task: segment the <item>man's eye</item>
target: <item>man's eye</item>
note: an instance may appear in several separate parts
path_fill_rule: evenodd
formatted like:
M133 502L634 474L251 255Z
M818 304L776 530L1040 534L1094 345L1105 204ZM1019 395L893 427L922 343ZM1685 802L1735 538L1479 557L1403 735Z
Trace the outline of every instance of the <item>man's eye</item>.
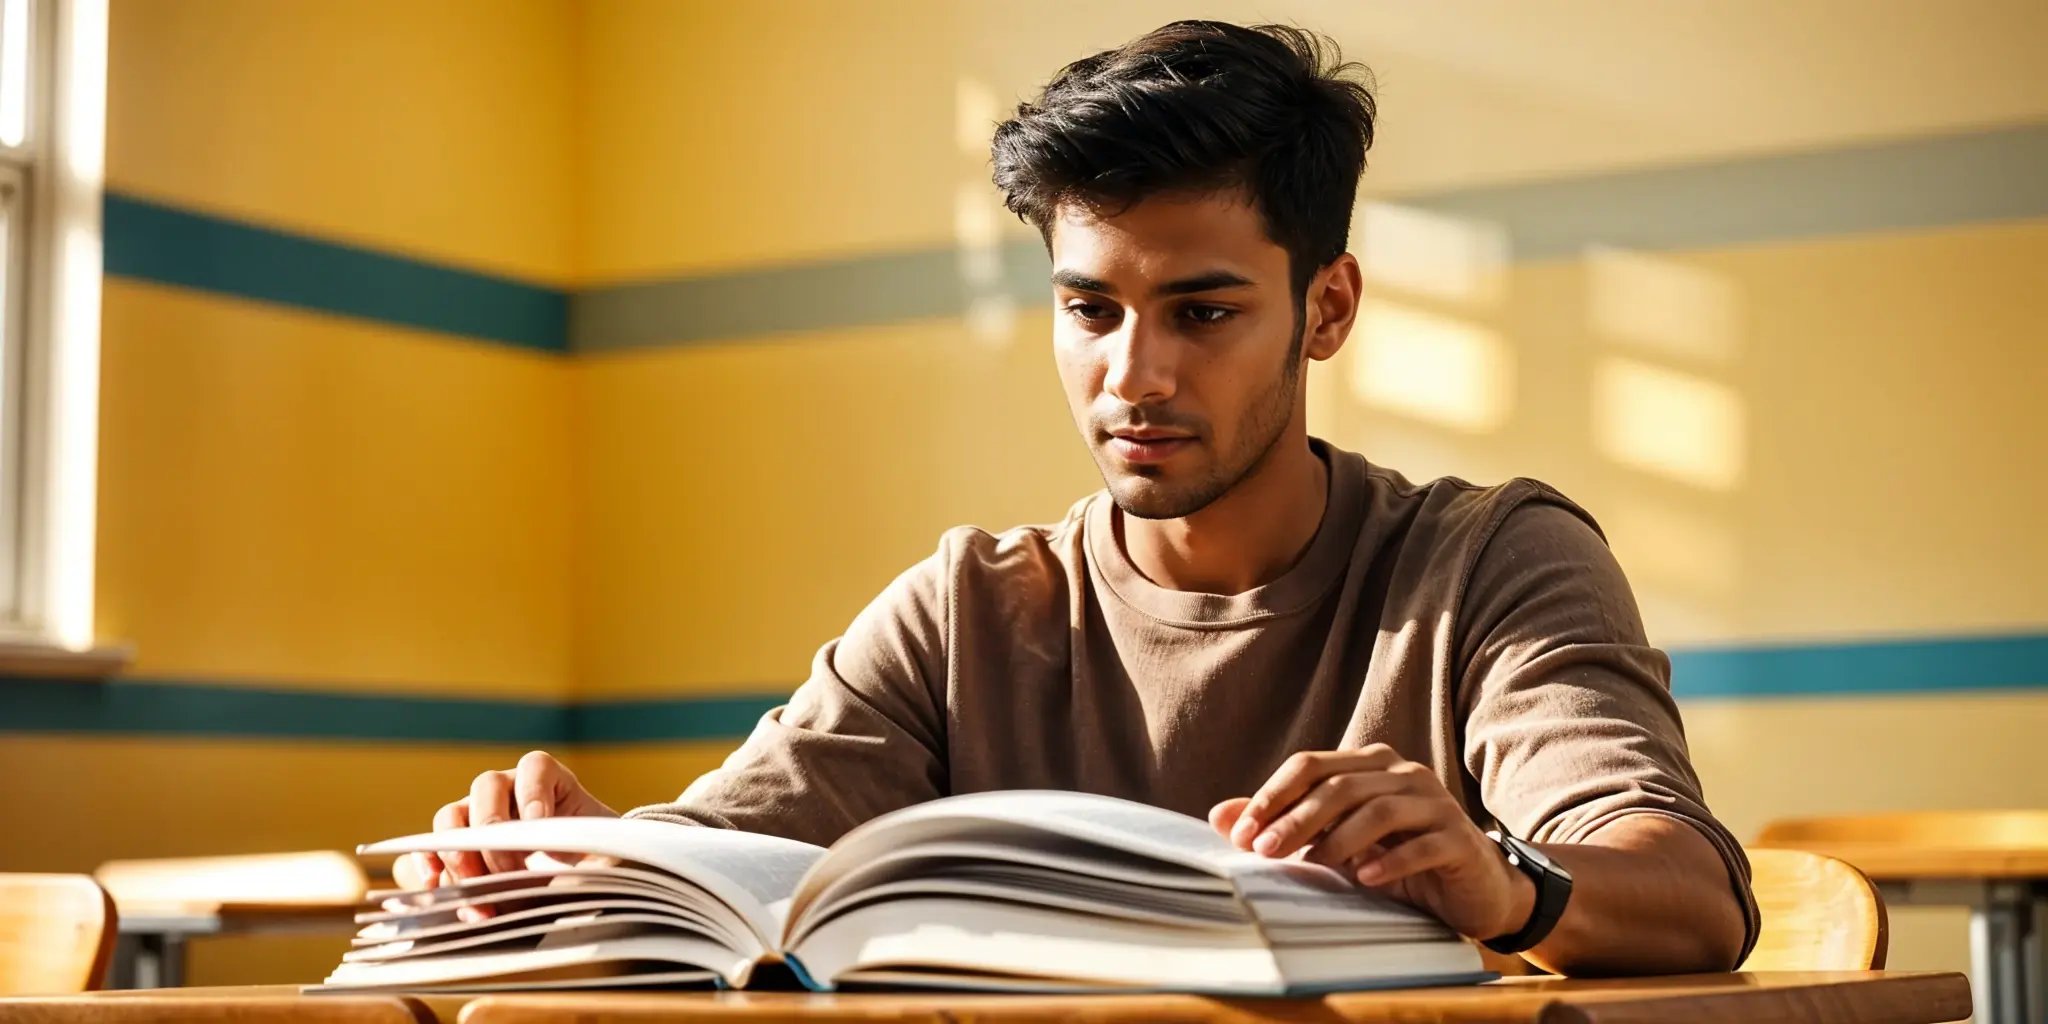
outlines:
M1197 324L1207 326L1219 324L1235 316L1235 311L1225 307L1205 305L1193 305L1183 309L1183 316Z
M1063 307L1064 311L1070 316L1084 323L1098 323L1114 318L1114 314L1102 305L1090 303L1072 303Z

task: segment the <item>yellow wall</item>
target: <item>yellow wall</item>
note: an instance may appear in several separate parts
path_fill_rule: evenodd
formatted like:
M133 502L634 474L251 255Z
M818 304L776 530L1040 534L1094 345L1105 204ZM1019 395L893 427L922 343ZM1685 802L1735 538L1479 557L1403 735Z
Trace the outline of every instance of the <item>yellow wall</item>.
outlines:
M504 0L344 5L116 0L110 53L109 188L124 194L547 286L600 285L1020 237L986 182L986 127L1065 61L1187 13L1284 19L1331 31L1379 72L1384 116L1365 195L1392 207L1361 220L1357 248L1390 257L1367 328L1314 381L1314 429L1412 474L1541 475L1585 501L1608 526L1660 641L1675 644L2038 628L2048 620L2048 543L2036 524L2048 415L2027 389L2048 376L2037 268L2048 264L2048 223L2032 221L1455 268L1482 283L1458 292L1402 272L1401 228L1486 234L1489 226L1401 218L1402 196L2048 119L2048 9L2017 3L1859 5L1854 12L1748 0L1715 8L1587 3L1058 4L1026 19L1005 4ZM102 636L137 644L136 676L357 693L570 699L776 692L801 679L812 650L949 525L1048 521L1097 483L1067 419L1044 348L1047 310L751 336L569 358L117 278L107 284L99 598ZM0 814L72 825L0 845L0 867L86 868L108 857L336 846L417 826L475 772L517 756L508 745L0 735L0 773L45 782L11 789ZM2043 803L2030 740L2048 723L2048 697L2021 694L1694 702L1687 713L1712 802L1741 834L1782 813ZM619 807L670 796L729 747L726 741L618 745L571 752L587 780ZM194 981L305 980L334 959L327 942L202 947ZM1896 967L1960 966L1963 939L1952 914L1898 914ZM1642 410L1602 388L1647 380L1673 397ZM1466 370L1432 377L1446 345ZM1440 401L1404 406L1394 380Z
M1487 287L1460 297L1381 280L1372 369L1363 336L1315 382L1314 429L1414 475L1543 476L1582 499L1606 522L1660 642L1676 645L2039 629L2048 619L2048 539L2037 523L2048 486L2023 468L2048 463L2048 412L2031 392L2048 374L2039 268L2048 264L2048 222L2029 221L1477 267ZM594 7L586 28L589 112L589 282L634 281L1017 236L986 185L985 126L1067 60L1188 13L1290 20L1330 31L1380 73L1383 119L1365 196L1396 205L1408 194L1931 135L2048 118L2048 81L2031 54L2048 41L2048 10L2024 4L1720 5L1711 17L1685 6L1560 3L1087 5L1022 18L1003 5L649 4ZM776 689L801 678L809 652L950 524L1046 521L1095 482L1062 408L1044 348L1048 314L1026 308L1003 330L948 320L692 342L685 347L580 356L576 372L588 467L579 685L601 696ZM1689 702L1696 755L1716 808L1744 835L1773 816L1884 808L2042 804L2035 739L2048 721L2048 696L2025 693ZM699 751L652 744L594 759L605 782L644 800L683 783ZM1963 967L1965 943L1956 913L1908 909L1895 914L1895 967ZM1477 416L1448 421L1387 401L1386 374L1413 373ZM1446 383L1427 372L1444 345L1477 361ZM707 67L674 62L664 40L688 39ZM1647 379L1661 401L1628 403Z
M116 278L106 288L99 601L100 634L134 644L138 676L376 686L399 692L563 697L569 682L569 440L560 427L569 412L566 371L559 358Z
M115 277L105 287L98 592L100 636L134 644L136 677L341 692L565 699L571 679L570 375L560 356ZM559 288L573 264L572 4L550 0L323 4L117 0L111 11L108 166L110 192ZM16 824L0 844L0 868L88 869L109 857L348 847L367 838L418 828L483 765L509 763L522 749L480 745L0 734L0 772L11 779L0 813ZM346 944L328 937L293 943L197 944L193 982L312 980Z
M370 0L337 4L226 0L113 0L109 30L108 188L304 232L554 285L564 284L574 266L576 237L573 128L575 5L563 0Z

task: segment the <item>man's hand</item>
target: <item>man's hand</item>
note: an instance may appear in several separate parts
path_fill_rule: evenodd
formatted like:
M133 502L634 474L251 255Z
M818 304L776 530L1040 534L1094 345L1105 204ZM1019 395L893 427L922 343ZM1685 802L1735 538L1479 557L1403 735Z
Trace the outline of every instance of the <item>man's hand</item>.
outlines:
M487 771L475 777L467 797L446 804L434 815L433 828L437 831L511 820L582 816L618 817L616 812L588 792L571 771L546 752L533 751L523 756L513 770ZM521 853L459 851L411 854L393 867L396 880L404 888L423 888L499 872L520 870L526 858Z
M1301 752L1291 756L1254 796L1223 801L1210 811L1211 824L1240 848L1276 858L1301 853L1304 859L1338 869L1364 885L1431 912L1465 936L1485 940L1518 931L1533 913L1534 884L1508 864L1499 846L1482 834L1428 767L1404 760L1387 746L1375 744L1356 751Z

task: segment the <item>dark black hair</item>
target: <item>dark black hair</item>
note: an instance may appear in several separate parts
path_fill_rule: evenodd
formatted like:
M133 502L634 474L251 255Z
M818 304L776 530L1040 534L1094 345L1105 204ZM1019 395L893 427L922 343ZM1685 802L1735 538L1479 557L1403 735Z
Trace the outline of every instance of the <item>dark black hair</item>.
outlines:
M1288 251L1297 304L1313 274L1345 251L1357 185L1372 141L1375 110L1370 74L1361 64L1344 62L1334 42L1314 33L1282 25L1239 26L1216 21L1184 20L1165 25L1122 46L1076 61L1057 74L1036 101L1019 104L1015 116L997 125L992 142L993 178L1009 209L1048 238L1057 206L1076 202L1115 211L1154 194L1243 188L1254 201L1270 237Z

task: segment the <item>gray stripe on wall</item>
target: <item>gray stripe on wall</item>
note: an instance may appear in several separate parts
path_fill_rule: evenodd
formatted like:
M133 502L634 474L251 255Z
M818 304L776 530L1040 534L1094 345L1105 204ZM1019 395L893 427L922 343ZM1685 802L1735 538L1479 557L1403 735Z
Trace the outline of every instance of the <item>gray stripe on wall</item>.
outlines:
M1498 224L1507 231L1515 260L1569 257L1595 245L1654 250L1710 247L2048 216L2048 123L1977 132L1439 193L1386 197L1387 202ZM998 275L978 290L968 285L963 253L946 247L596 288L572 297L571 348L578 351L601 351L863 326L964 314L979 295L1029 306L1048 301L1043 246L1027 238L1002 245Z
M965 314L977 297L1035 303L1047 301L1049 265L1042 244L1029 239L1011 241L996 249L997 271L990 283L974 287L968 283L969 257L952 248L874 254L856 258L593 288L571 298L570 333L572 351L611 350L789 332L857 327Z
M1504 226L1513 260L1532 260L1572 256L1594 245L1651 250L1700 248L1872 232L1906 230L2048 215L2048 125L2030 125L1981 133L1922 138L1822 151L1758 157L1393 199L1398 204Z

